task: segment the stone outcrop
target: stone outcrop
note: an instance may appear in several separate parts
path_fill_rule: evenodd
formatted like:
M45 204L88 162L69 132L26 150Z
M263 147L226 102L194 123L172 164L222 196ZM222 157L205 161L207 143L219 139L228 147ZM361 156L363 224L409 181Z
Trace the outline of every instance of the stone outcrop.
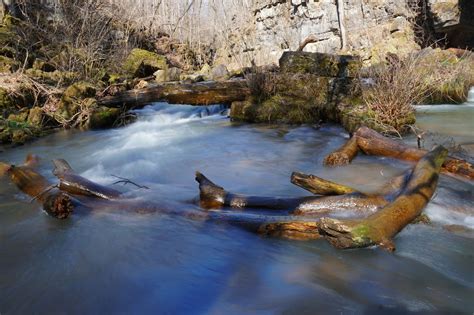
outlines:
M271 73L256 73L250 77L249 84L252 90L252 96L246 100L232 103L231 112L231 119L250 122L307 123L312 123L316 124L321 121L343 122L341 115L345 112L346 106L352 107L357 103L361 95L358 74L362 65L360 59L350 56L303 52L285 52L280 60L280 71Z

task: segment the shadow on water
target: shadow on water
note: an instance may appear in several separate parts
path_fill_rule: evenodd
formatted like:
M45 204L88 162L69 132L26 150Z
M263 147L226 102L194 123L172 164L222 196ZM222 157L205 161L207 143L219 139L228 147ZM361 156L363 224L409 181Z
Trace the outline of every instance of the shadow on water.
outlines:
M389 254L377 249L337 251L323 241L301 242L264 238L228 225L193 221L185 218L158 214L139 215L121 212L77 213L69 220L59 221L47 216L3 179L0 186L0 313L49 313L96 314L100 313L229 314L297 314L336 313L395 314L472 313L474 306L473 256L474 240L470 235L447 232L442 226L448 224L474 229L472 184L442 177L437 194L426 210L434 222L432 226L414 225L407 228L396 239L397 253ZM257 195L303 196L309 194L289 183L291 171L312 173L368 191L375 191L392 176L399 174L411 165L389 159L359 156L351 166L332 169L321 167L323 157L344 142L346 135L340 127L327 125L318 130L308 127L232 124L226 116L225 108L218 106L202 108L156 104L139 111L140 118L137 123L121 129L80 133L66 132L55 134L29 145L2 153L2 160L20 163L28 151L45 157L40 172L52 178L49 160L64 157L81 175L104 184L112 184L111 174L127 178L153 189L144 191L128 187L118 187L130 195L154 201L187 202L198 194L193 172L199 170L229 190Z

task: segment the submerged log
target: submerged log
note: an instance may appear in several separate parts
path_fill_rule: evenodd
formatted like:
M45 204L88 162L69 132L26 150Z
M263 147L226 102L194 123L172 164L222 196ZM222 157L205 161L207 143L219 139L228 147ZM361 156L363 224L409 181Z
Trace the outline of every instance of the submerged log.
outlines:
M55 167L52 173L60 180L59 187L60 189L73 195L92 196L98 198L110 200L120 198L121 193L118 191L95 183L81 176L76 174L69 164L64 159L54 159L53 163Z
M250 90L245 80L230 80L218 82L212 81L193 83L170 83L156 84L144 89L138 89L127 91L111 96L102 97L98 101L99 105L109 107L120 107L124 106L130 108L145 105L157 101L165 101L171 104L207 105L214 104L229 104L235 101L244 101L250 94Z
M389 157L409 161L418 161L429 151L410 147L401 142L387 138L373 130L366 127L361 127L355 132L354 137L356 137L358 146L365 154ZM458 175L470 179L474 179L474 168L472 164L464 160L448 157L443 164L442 169L443 173Z
M248 196L229 192L211 181L198 171L196 174L196 180L199 184L200 194L200 206L205 209L219 209L226 206L239 209L248 208L286 210L297 216L309 216L322 215L335 212L349 211L356 211L360 214L370 214L386 205L389 201L383 196L376 195L371 196L358 192L334 196L314 196L286 198L255 196ZM333 183L333 188L338 184ZM330 193L329 189L325 192Z
M33 168L38 161L31 156L29 156L24 164L19 166L4 164L6 163L0 163L0 169L2 169L4 174L8 175L13 183L23 192L42 204L43 209L51 216L61 219L67 218L73 211L74 206L70 197L59 189L40 174Z
M206 177L201 172L196 172L195 180L199 183L200 197L200 206L205 209L218 209L227 206L235 208L259 208L281 210L285 210L292 209L304 201L309 201L314 199L317 197L307 197L285 198L274 197L254 196L248 196L229 192L214 183Z
M364 219L342 220L330 218L322 218L319 227L320 232L331 244L337 248L349 248L366 247L374 245L378 245L383 247L390 251L396 250L391 239L408 224L420 215L423 209L433 195L436 188L441 167L447 156L447 150L441 146L437 146L435 149L428 153L418 162L413 171L406 186L401 193L396 199L381 210L370 216Z

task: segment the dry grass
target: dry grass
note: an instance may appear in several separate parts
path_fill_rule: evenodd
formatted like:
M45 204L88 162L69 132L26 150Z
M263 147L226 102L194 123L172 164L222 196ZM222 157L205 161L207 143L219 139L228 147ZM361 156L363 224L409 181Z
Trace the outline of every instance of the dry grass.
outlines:
M406 131L409 123L414 116L414 105L428 101L435 95L443 94L444 98L453 97L465 99L469 87L474 83L472 58L457 57L451 53L438 50L429 50L409 55L407 58L401 59L394 55L389 55L386 63L371 67L364 75L369 78L369 83L363 90L363 98L368 108L370 117L376 125L389 132Z

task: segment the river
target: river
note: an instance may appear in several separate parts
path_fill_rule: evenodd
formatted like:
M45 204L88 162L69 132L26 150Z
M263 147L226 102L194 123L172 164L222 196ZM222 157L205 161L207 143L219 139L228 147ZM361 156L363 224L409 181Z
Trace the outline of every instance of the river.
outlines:
M178 216L122 212L75 213L70 219L62 221L49 217L5 179L0 182L0 314L48 313L91 314L117 313L152 314L336 314L474 313L474 205L474 184L442 175L435 197L425 210L432 221L431 225L410 225L395 238L397 250L394 254L378 249L336 250L323 240L303 242L264 238L230 225L194 221ZM129 185L116 187L130 195L152 200L189 204L199 194L193 173L198 170L220 185L231 191L253 195L303 196L309 194L289 182L290 172L298 170L344 183L364 191L375 191L390 178L408 168L409 164L391 159L359 155L350 166L331 169L322 166L323 157L347 140L347 134L337 125L324 125L320 128L230 123L225 108L218 106L203 107L177 106L157 103L138 111L139 121L121 129L82 132L66 131L54 134L27 145L1 152L1 160L19 164L30 151L43 158L41 172L52 179L50 159L65 158L82 176L109 186L116 180L111 175L125 177L151 188L148 192ZM472 154L474 138L474 106L418 107L418 126L438 132L443 140L452 137Z

